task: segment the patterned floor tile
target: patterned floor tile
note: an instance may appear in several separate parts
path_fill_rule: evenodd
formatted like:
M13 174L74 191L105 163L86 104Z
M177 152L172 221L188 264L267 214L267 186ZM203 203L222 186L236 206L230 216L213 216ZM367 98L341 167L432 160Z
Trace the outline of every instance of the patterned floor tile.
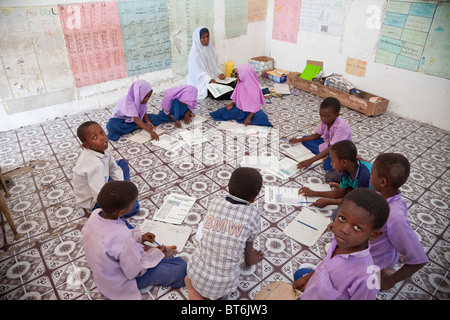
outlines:
M7 203L22 239L14 240L13 233L3 216L0 221L0 299L87 300L106 299L98 290L86 261L80 239L82 226L89 213L75 205L71 182L72 170L81 149L76 133L77 127L86 120L97 121L104 127L112 111L110 107L5 132L0 132L0 164L3 173L32 164L30 172L9 178L9 196ZM209 117L209 113L225 104L208 98L198 103L196 113L208 119L199 128L208 139L205 144L193 146L186 145L174 151L163 150L149 142L142 145L129 141L126 136L115 142L111 141L111 149L115 158L127 160L130 166L131 180L139 187L141 211L128 221L137 228L146 219L151 219L168 194L175 193L194 196L198 199L183 223L192 227L192 233L180 256L187 262L196 245L195 234L207 211L208 203L214 198L226 194L228 181L233 170L240 166L243 155L283 155L283 149L291 146L279 138L297 138L314 132L320 119L318 111L322 99L294 87L293 95L273 99L263 107L274 126L267 138L249 137L217 130L218 123ZM399 283L393 288L379 293L378 299L390 300L431 299L450 299L450 209L450 170L447 162L450 157L450 133L388 112L376 117L370 117L343 107L341 114L351 127L354 141L362 157L372 162L380 152L402 152L411 162L411 176L401 190L409 208L409 220L431 261L411 278ZM283 230L299 212L300 207L264 203L264 186L255 203L261 213L261 232L253 245L265 253L264 260L249 268L242 260L239 287L227 298L231 300L252 299L263 287L274 281L292 282L294 272L299 268L314 268L325 256L333 236L328 231L311 247L304 246L284 235ZM304 172L298 172L285 180L261 170L265 186L278 185L295 187L323 181L324 171L320 165ZM168 287L152 286L141 291L144 300L184 300L188 298L186 288L175 289ZM154 93L149 104L149 112L158 113L163 94ZM162 126L170 136L179 137L179 130L171 122ZM313 209L327 217L331 217L332 209ZM263 85L271 85L268 80L260 80Z

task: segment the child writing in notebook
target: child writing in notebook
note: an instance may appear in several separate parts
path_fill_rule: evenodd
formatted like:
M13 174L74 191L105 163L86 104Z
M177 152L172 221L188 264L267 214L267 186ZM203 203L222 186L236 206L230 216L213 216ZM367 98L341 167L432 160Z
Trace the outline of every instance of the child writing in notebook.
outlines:
M369 170L357 157L357 149L353 142L349 140L343 140L333 144L330 148L329 155L331 159L331 164L335 170L341 174L340 184L338 189L329 191L314 191L306 187L300 188L299 193L312 197L324 197L315 201L313 205L322 208L328 205L339 205L345 195L351 190L359 188L370 188L370 174ZM331 219L334 220L334 215Z
M128 212L137 199L138 191L135 185L128 181L111 181L103 186L98 196L98 201L100 208L93 212L82 229L82 242L85 253L86 260L93 274L94 280L101 293L111 300L122 300L141 299L140 290L152 285L170 286L176 288L184 286L184 278L186 274L186 263L181 257L172 257L169 253L176 254L176 247L172 246L153 248L142 245L146 241L151 242L155 241L155 236L150 233L141 234L140 228L129 230L120 218L124 214Z
M375 264L381 269L381 290L391 289L395 284L410 277L427 263L428 259L418 238L411 226L407 216L407 204L402 198L399 188L406 182L409 176L410 168L409 161L403 155L396 153L386 153L378 156L373 164L371 177L370 181L372 189L380 193L387 201L390 207L390 213L388 221L382 229L383 233L380 237L370 242L371 246L370 251ZM404 255L404 264L397 272L393 267L398 260L400 254Z
M73 169L73 178L72 182L74 191L75 201L81 207L88 210L94 210L98 208L97 201L97 197L102 187L110 180L122 181L123 180L130 181L129 167L127 161L122 159L115 161L109 148L107 135L99 124L93 121L87 121L79 126L77 130L77 135L81 142L83 149ZM137 200L134 205L124 217L130 217L138 213L140 208ZM134 228L129 224L124 220L129 228Z
M110 118L106 126L108 133L108 138L113 141L118 141L121 136L132 132L138 127L148 132L152 138L159 141L159 137L157 133L153 131L155 127L150 121L147 114L147 103L153 92L153 90L148 82L144 80L138 80L131 85L127 95L121 98L118 102L112 113L112 118Z
M316 161L320 159L325 159L323 163L323 167L326 172L326 181L339 181L339 176L333 168L331 164L331 159L329 155L330 149L333 144L342 140L352 140L351 129L345 120L340 117L340 113L341 105L339 100L333 97L329 97L324 99L320 105L319 112L321 121L316 128L316 133L300 138L293 138L288 141L293 144L300 142L313 153L315 154L315 156L307 160L299 162L297 167L300 169L309 167Z
M351 191L344 198L340 206L337 218L329 227L334 235L326 256L317 266L315 270L307 269L300 269L295 272L293 288L303 291L299 300L375 300L380 287L370 252L370 246L369 242L379 237L382 233L381 229L388 219L389 213L389 206L384 198L372 190L364 188Z
M185 280L190 300L213 299L223 298L232 292L238 287L240 272L240 263L242 256L247 265L252 265L262 260L262 252L253 249L253 243L260 232L260 213L257 207L252 205L262 188L262 178L259 172L252 168L240 167L232 173L228 186L229 194L223 197L214 198L209 205L199 245L194 251L188 262L187 276Z
M162 102L162 109L157 115L151 114L148 115L149 119L155 126L172 121L177 127L181 127L180 120L183 120L187 124L191 123L191 118L195 116L192 112L195 108L197 104L197 88L190 85L186 85L181 87L173 88L164 91L164 96Z
M238 82L232 95L231 96L232 102L224 107L210 113L213 119L217 121L225 121L234 120L239 123L243 123L245 126L250 125L265 126L272 127L267 115L260 107L265 104L264 97L260 88L256 72L251 64L245 64L238 67Z

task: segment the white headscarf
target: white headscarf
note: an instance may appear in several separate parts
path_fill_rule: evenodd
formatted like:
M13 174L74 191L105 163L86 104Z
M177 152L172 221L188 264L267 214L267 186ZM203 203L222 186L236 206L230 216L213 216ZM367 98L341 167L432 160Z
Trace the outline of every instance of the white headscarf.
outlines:
M196 87L198 91L198 101L207 97L207 86L212 78L217 77L221 72L219 68L218 59L213 46L210 40L207 46L202 46L200 39L200 31L206 27L201 26L194 29L192 45L189 55L188 62L188 84Z

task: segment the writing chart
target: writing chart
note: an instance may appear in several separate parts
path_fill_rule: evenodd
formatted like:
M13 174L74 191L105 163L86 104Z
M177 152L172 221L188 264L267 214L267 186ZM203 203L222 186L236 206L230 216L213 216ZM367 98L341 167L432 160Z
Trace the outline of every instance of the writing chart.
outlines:
M346 0L325 0L321 1L313 0L302 0L301 7L299 29L302 31L306 31L326 34L334 36L342 36L343 30L346 6Z
M192 35L196 27L201 26L207 27L210 31L210 39L214 38L213 28L214 24L214 16L213 12L214 4L214 0L167 0L167 4L169 13L169 21L170 37L172 52L172 68L175 73L179 75L186 75L188 72L188 55L192 45Z
M264 21L266 20L268 4L268 0L248 0L248 23L250 23L260 21Z
M58 6L41 6L39 7L9 7L0 8L0 94L7 113L12 114L40 108L45 106L58 104L74 100L73 88L74 84L68 60L68 54L64 42L63 34L59 20Z
M117 2L97 2L95 3L90 3L63 5L58 6L62 26L68 52L73 75L76 87L81 87L127 77L127 70L123 46L121 29L119 16Z
M301 0L275 0L274 7L274 14L272 38L276 40L280 40L286 42L297 43L297 39L299 27L299 20L301 4Z
M171 67L171 48L167 5L165 0L154 0L150 1L144 0L139 1L127 2L118 2L118 6L122 36L128 76L132 76L169 68Z
M450 78L450 69L449 65L450 57L449 42L450 44L450 4L443 3L439 5L435 3L389 1L387 5L376 55L375 62L381 63L413 71L418 71L446 78Z
M241 36L247 34L248 22L248 1L236 0L225 0L225 24L226 38L232 38Z

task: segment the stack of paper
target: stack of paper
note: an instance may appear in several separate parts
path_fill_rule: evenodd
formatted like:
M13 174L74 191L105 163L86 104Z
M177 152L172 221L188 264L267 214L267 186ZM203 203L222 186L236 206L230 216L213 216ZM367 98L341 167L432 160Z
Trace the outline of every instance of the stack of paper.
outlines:
M297 167L297 162L287 157L286 157L279 161L278 166L278 170L272 168L266 169L268 172L282 179L286 179L293 175L298 170Z
M181 224L196 200L196 198L178 194L171 194L166 197L164 203L160 208L155 214L153 219L165 222L176 224Z
M313 246L317 241L326 229L331 220L307 208L303 208L299 215L283 230L283 233L298 242L307 246Z
M304 196L298 194L298 188L281 187L275 186L265 186L265 202L270 203L290 205L295 205L300 206L305 199Z
M143 130L140 130L138 133L134 134L127 139L129 140L138 143L144 144L152 139L150 135L147 131ZM163 129L158 127L154 130L158 135L159 136L160 136L167 132Z
M289 86L287 83L274 83L273 86L276 93L279 94L290 95L291 93Z

